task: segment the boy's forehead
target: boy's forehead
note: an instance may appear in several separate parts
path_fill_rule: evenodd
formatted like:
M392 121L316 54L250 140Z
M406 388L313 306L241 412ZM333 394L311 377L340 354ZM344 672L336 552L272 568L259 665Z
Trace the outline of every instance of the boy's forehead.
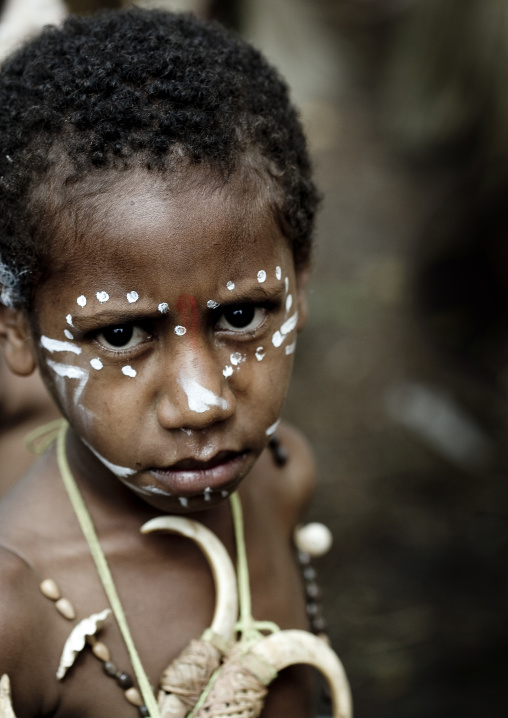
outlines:
M232 177L227 183L207 172L196 171L179 182L165 182L163 178L144 172L133 172L116 180L111 180L95 191L90 191L86 186L65 204L65 211L59 215L57 234L61 234L62 242L55 242L53 251L54 269L74 268L95 266L99 269L105 257L113 257L121 261L167 261L169 252L173 264L186 262L199 248L204 261L222 260L236 263L256 254L268 241L274 247L281 243L287 251L288 243L278 227L268 194L253 183L250 188L243 177Z

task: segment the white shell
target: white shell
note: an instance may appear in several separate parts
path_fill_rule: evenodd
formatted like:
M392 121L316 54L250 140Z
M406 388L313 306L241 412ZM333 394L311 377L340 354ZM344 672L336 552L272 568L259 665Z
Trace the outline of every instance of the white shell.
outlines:
M16 718L11 701L10 681L7 674L3 674L0 680L0 718Z
M103 626L105 621L111 612L109 608L97 614L93 614L79 622L73 629L65 643L56 676L58 680L62 680L68 670L74 663L76 656L82 651L85 646L87 637L92 636Z
M323 523L314 522L306 525L297 527L294 533L294 541L296 546L299 550L307 553L313 557L321 556L327 553L331 547L333 542L333 538L330 530Z

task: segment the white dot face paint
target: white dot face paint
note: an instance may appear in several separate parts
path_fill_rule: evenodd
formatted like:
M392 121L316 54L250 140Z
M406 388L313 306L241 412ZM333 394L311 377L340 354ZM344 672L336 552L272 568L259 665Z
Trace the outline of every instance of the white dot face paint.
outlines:
M275 423L270 426L265 432L267 436L269 436L273 435L276 431L279 425L281 420L279 418Z
M96 297L100 303L104 303L108 301L109 299L109 294L104 291L100 291L96 293Z
M246 358L246 356L238 352L236 352L230 355L230 361L233 366L237 366L241 363L245 362Z
M207 303L207 307L211 309L214 309L219 307L219 303L213 300L208 300Z
M127 292L126 297L129 303L134 303L138 301L139 297L138 293L136 291L132 291L128 293Z
M258 361L262 361L263 360L265 356L265 352L263 347L261 346L256 349L255 356Z
M282 276L282 271L280 266L277 266L275 270L275 275L277 280L280 280Z
M73 334L67 329L64 330L64 334L69 340L73 340L74 338Z
M286 301L286 312L290 313L289 312L292 306L293 302L293 298L291 294L288 294Z
M223 374L226 378L232 375L233 373L233 369L230 365L226 365L226 366L223 370Z
M288 293L289 289L289 280L287 276L286 276L284 281L285 283L285 288L286 294Z
M188 505L188 498L184 497L179 497L178 499L180 504L184 507L187 507Z
M181 372L178 381L187 396L189 409L197 413L203 413L207 411L213 406L217 406L224 410L229 408L228 402L223 398L216 395L211 391L200 385L198 382Z
M158 308L159 312L163 314L167 314L169 310L169 306L168 303L164 302L158 305Z
M264 270L260 270L257 274L257 281L260 283L264 283L266 279L266 273Z
M130 366L128 365L123 367L122 366L121 372L126 376L134 378L137 374L137 371Z
M226 285L226 286L229 291L233 291L235 288L235 283L231 281L228 281Z
M272 341L273 345L277 348L281 346L284 340L284 338L279 330L278 330L273 334L272 339Z
M96 370L100 370L103 368L103 364L99 357L90 360L90 365Z
M76 301L77 303L80 307L84 307L86 305L87 301L85 296L83 295L82 295L78 297ZM69 314L68 316L70 316Z
M81 348L69 342L52 339L43 335L42 335L40 340L41 346L52 353L57 352L70 352L78 355L81 354Z
M186 329L184 326L178 325L174 328L175 335L181 336L185 335L187 330Z
M69 326L73 327L73 321L71 313L66 316L66 321Z
M206 487L203 492L204 500L208 502L209 501L211 500L211 491L210 487Z

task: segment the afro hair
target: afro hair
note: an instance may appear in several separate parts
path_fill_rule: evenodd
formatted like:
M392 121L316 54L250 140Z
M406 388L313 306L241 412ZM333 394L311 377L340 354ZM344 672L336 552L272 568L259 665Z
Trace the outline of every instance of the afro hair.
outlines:
M245 158L275 186L275 213L292 248L297 267L309 261L318 195L313 183L304 135L285 82L255 48L217 24L196 19L191 15L152 10L131 9L120 11L104 11L88 17L69 17L61 27L49 27L5 61L0 72L0 266L1 302L15 306L29 306L35 288L47 268L51 235L42 219L43 211L33 198L45 183L53 192L105 169L123 169L141 165L150 171L170 171L179 155L191 162L204 164L227 178Z

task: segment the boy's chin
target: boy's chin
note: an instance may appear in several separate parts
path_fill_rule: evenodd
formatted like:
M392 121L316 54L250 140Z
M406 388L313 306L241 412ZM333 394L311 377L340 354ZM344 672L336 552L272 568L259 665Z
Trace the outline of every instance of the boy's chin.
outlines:
M229 499L230 495L234 492L236 486L229 490L213 491L205 491L199 494L186 497L167 494L156 487L138 487L124 480L123 481L134 494L148 505L162 513L182 515L186 515L209 510Z

